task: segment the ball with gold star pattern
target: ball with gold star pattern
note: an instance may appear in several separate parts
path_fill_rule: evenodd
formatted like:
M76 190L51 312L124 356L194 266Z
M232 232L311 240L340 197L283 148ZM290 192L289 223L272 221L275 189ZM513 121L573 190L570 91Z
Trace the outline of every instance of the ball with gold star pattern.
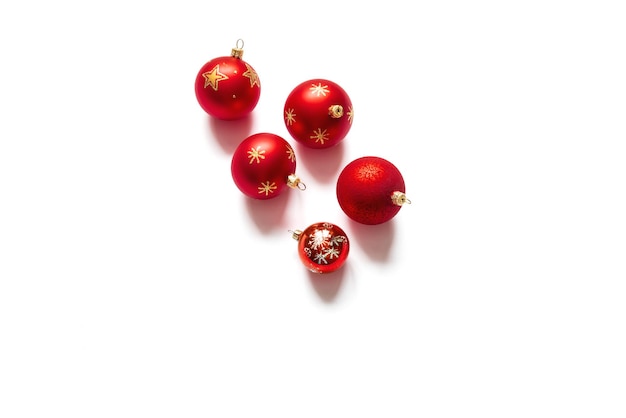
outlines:
M305 81L296 86L288 96L285 102L283 117L287 130L294 139L307 147L316 149L333 147L341 142L347 135L351 127L354 116L354 110L350 97L342 87L333 81L318 78Z
M261 89L260 81L257 73L251 65L242 59L243 53L243 40L239 39L236 43L236 47L232 48L230 56L217 57L205 63L198 71L195 82L195 92L198 103L205 112L216 119L227 120L241 119L251 113L259 101Z
M281 194L288 188L304 190L306 187L295 173L296 165L296 156L293 148L285 139L273 133L262 132L250 135L241 142L233 153L231 164L231 174L235 184L243 194L253 199L264 200L275 198Z

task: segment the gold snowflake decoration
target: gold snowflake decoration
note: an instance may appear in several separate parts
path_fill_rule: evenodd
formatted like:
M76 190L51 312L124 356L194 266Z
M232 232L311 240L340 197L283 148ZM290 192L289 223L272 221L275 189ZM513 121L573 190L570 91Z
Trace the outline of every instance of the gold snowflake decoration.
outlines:
M286 152L290 161L295 162L295 154L293 149L289 146L287 146L287 148Z
M285 111L285 120L287 125L291 126L295 121L295 116L296 116L295 112L293 108L291 108Z
M328 134L326 129L322 130L323 129L319 128L310 136L310 139L315 139L315 142L318 143L324 144L329 138L328 139Z
M202 75L205 79L204 84L204 88L211 86L216 92L218 89L218 82L229 78L224 74L220 73L219 68L219 63L209 71L203 73Z
M322 85L320 82L316 85L313 84L310 88L311 93L316 95L318 98L320 95L325 96L328 92L329 94L329 90L327 85Z
M256 160L257 164L258 162L259 164L261 159L265 159L265 150L260 149L259 145L255 148L251 148L248 152L247 150L248 158L250 159L249 164L251 164Z
M348 112L347 111L348 119L348 120L351 125L354 117L354 110L352 106L350 106Z
M264 183L263 184L262 182L260 187L258 187L258 191L259 195L264 193L266 197L267 196L271 193L273 193L277 188L275 182L272 182L268 181Z
M256 84L260 89L260 81L258 75L255 70L251 67L250 67L248 63L245 63L247 70L241 75L250 79L250 86L251 88Z

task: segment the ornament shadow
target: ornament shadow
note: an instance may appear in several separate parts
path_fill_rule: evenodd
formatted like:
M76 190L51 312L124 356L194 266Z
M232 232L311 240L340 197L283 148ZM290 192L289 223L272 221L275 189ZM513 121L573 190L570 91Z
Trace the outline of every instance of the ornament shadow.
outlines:
M286 190L281 194L275 198L264 200L259 200L245 197L247 211L250 218L254 223L261 234L268 234L278 229L284 229L283 222L289 198L290 190Z
M322 274L309 271L308 272L311 285L319 297L321 301L329 304L334 302L343 284L345 275L347 271L345 266L331 273Z
M374 225L365 225L349 219L350 233L350 242L359 246L370 259L376 262L383 263L388 262L393 245L395 233L395 225L393 219L382 224Z
M224 151L227 155L232 155L239 143L250 135L254 121L254 114L250 114L241 119L233 120L220 120L207 115L210 135L210 139L215 139L218 144Z
M332 183L337 179L344 156L345 149L342 141L333 147L324 149L316 149L307 147L300 144L296 144L296 150L298 161L302 163L310 174L319 182L324 183Z

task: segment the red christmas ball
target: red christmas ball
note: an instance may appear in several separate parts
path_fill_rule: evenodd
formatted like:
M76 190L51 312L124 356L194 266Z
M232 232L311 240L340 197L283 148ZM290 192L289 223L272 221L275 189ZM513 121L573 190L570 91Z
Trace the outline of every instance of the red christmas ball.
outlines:
M354 115L352 103L346 91L336 83L325 79L311 79L296 86L288 96L284 106L284 120L287 130L295 140L310 148L328 148L336 145L345 138L351 127Z
M298 251L299 257L304 266L309 270L316 273L329 273L337 270L344 264L349 253L349 241L345 232L338 226L328 222L319 222L311 225L303 230L290 231L294 239L298 241Z
M261 86L259 78L255 69L242 59L243 51L243 41L239 40L236 48L232 49L230 56L225 56L212 59L203 65L197 74L195 82L195 92L197 100L204 111L217 119L228 120L239 119L249 114L256 106L260 97Z
M381 224L390 220L397 214L403 204L410 203L405 194L405 182L399 170L390 162L382 158L373 156L367 156L356 159L345 166L338 177L336 189L336 193L339 204L344 213L353 220L362 224L371 225Z
M296 160L294 151L290 144L280 136L270 133L256 133L243 140L234 151L231 164L231 172L233 180L242 193L251 198L264 200L277 197L288 187L304 190L305 186L295 174Z

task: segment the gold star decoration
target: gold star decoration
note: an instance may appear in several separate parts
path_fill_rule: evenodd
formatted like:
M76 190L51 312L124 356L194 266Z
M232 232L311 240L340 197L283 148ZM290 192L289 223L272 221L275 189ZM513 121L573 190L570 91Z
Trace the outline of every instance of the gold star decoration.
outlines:
M211 86L216 92L218 89L218 82L230 78L224 74L220 73L219 68L219 64L218 64L210 70L202 74L205 80L204 84L204 88Z
M250 82L250 86L251 88L256 84L260 89L260 83L259 78L255 70L246 63L245 64L247 68L247 69L243 74L242 76L245 77L249 78Z

